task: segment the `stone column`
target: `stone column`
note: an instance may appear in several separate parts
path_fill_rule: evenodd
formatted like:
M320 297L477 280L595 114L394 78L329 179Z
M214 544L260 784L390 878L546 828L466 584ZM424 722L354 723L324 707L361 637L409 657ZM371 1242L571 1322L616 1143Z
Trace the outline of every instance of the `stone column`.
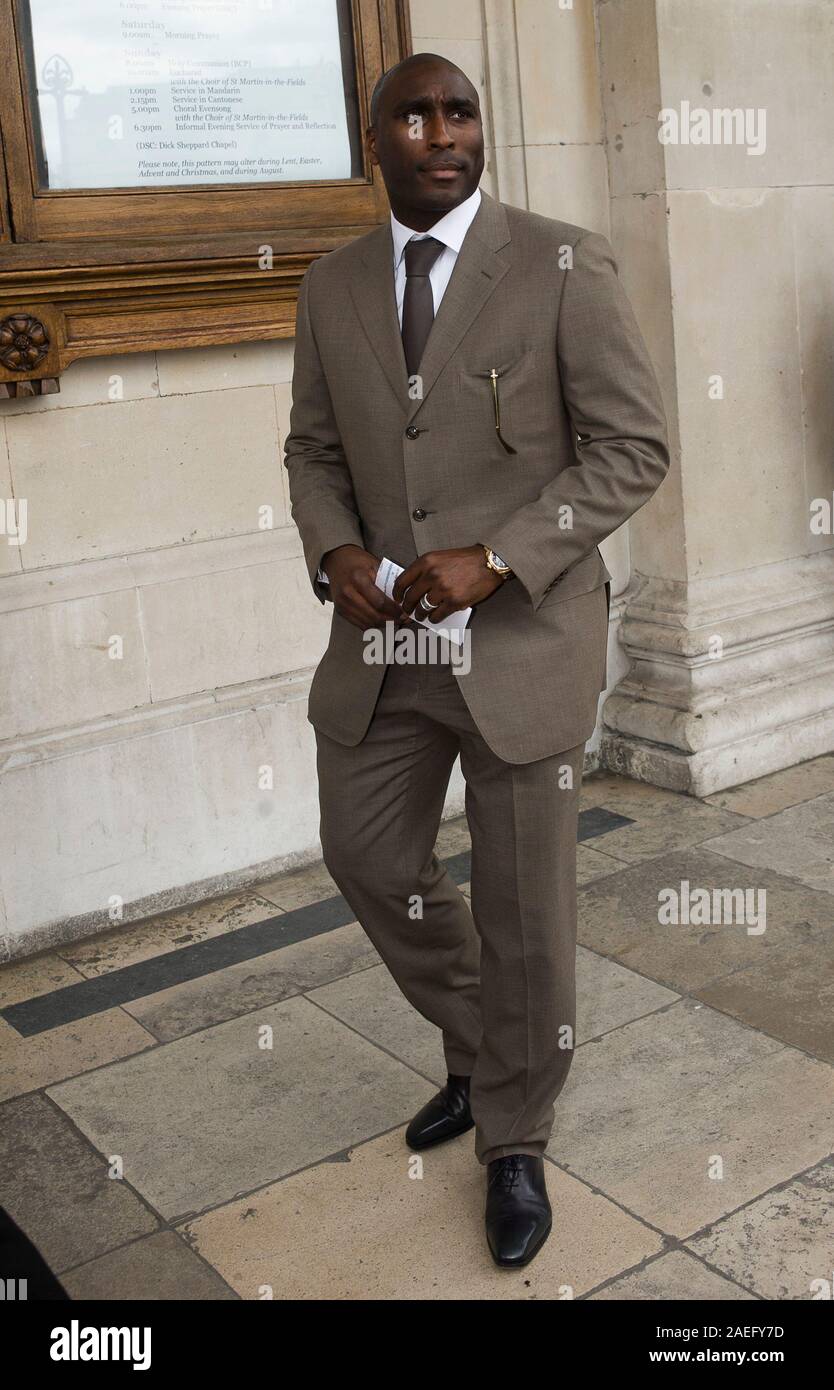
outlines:
M632 777L702 796L834 749L834 554L831 519L834 472L834 111L826 91L834 42L834 6L821 0L699 0L599 0L597 14L600 72L609 165L612 236L620 267L661 379L673 443L673 467L658 494L629 526L633 570L620 633L631 667L605 703L601 760ZM677 113L677 143L660 142L660 111Z

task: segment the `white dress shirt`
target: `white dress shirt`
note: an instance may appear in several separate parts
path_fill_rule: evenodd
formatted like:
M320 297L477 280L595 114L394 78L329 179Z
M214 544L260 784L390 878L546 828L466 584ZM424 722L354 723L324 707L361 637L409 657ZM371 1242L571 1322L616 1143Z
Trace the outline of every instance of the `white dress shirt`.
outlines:
M416 232L396 219L392 211L390 216L393 245L393 265L397 311L401 328L406 278L404 251L408 241L431 237L445 244L444 250L436 259L430 271L434 311L436 315L449 281L466 234L481 202L481 193L478 187L468 198L445 214L427 232ZM320 567L317 576L320 582L330 582Z
M443 243L445 248L435 261L430 271L430 281L432 289L434 313L436 315L449 281L460 250L468 230L481 202L481 193L479 188L465 200L447 213L426 232L419 233L401 223L391 213L391 226L394 249L395 292L399 322L401 327L406 278L405 247L410 240L418 240L430 237Z

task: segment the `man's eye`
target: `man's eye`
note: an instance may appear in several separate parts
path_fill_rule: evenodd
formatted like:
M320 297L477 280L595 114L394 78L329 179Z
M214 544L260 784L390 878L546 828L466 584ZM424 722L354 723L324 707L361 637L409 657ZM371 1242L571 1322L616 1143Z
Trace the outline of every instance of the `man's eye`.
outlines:
M474 114L470 108L462 107L452 109L450 114L464 117L465 118L472 118ZM423 118L423 113L419 108L403 111L404 118L410 121L414 118Z

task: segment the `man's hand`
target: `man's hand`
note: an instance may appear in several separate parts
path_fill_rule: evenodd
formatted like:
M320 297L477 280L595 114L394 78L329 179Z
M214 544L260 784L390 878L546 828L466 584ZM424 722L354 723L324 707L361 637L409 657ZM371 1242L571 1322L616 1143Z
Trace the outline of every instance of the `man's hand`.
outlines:
M506 581L487 566L485 552L480 543L466 548L429 552L421 556L398 576L393 589L394 598L402 602L403 615L402 622L409 621L413 613L431 623L442 623L452 612L480 603ZM427 601L437 605L427 612L419 601L423 594L427 594Z
M387 619L400 619L402 612L401 604L392 602L374 582L381 561L361 547L353 544L345 544L327 552L320 563L327 575L334 605L341 616L356 626L364 629L382 626Z

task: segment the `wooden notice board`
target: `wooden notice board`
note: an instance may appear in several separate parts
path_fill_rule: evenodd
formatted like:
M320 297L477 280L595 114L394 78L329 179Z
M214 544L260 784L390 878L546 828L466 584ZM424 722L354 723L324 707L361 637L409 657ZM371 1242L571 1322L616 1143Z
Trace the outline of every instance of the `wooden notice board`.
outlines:
M0 395L27 394L54 388L61 371L78 357L292 336L299 281L312 259L368 231L389 215L379 168L368 165L363 143L372 89L380 74L411 50L407 0L47 0L0 0L0 287Z

